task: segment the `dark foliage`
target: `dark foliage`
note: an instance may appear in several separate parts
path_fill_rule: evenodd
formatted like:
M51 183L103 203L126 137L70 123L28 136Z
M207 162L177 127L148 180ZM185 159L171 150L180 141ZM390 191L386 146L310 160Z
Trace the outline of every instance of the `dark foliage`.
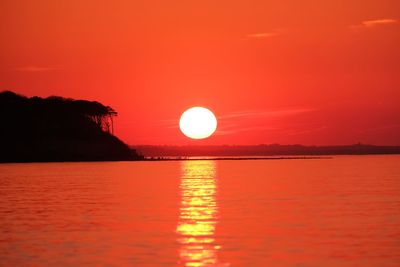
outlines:
M118 114L111 107L105 106L100 103L82 100L76 100L57 97L42 98L38 97L27 98L9 91L0 92L0 114L1 118L0 135L0 162L29 162L52 161L89 161L112 160L133 160L141 158L137 153L112 134L113 123L112 118Z

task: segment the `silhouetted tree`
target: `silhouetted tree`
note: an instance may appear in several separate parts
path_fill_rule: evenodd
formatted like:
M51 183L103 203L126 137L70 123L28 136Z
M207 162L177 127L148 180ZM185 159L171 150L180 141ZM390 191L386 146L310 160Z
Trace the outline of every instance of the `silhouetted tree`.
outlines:
M0 153L0 161L46 161L69 160L107 160L140 159L137 153L113 135L113 117L117 116L117 111L96 101L77 100L55 96L45 98L35 97L27 98L10 91L0 92L0 115L2 119L0 131L0 144L2 149Z

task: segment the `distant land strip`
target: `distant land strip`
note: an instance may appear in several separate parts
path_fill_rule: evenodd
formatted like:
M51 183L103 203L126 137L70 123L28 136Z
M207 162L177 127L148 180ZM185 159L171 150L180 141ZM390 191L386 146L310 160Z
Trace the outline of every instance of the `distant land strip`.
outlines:
M221 161L236 160L234 161L253 160L297 160L302 159L300 160L317 159L332 159L332 157L326 156L310 156L308 157L214 157L206 157L202 158L202 157L197 158L185 157L174 158L162 157L155 157L145 158L144 161L205 161L203 160Z
M288 156L316 156L339 155L368 155L391 154L400 154L400 146L381 146L364 144L358 143L360 144L349 145L327 146L284 145L274 144L267 145L265 144L244 146L228 145L204 146L197 145L177 146L166 146L146 145L130 146L133 148L140 154L147 158L152 157L217 157L226 158L237 157L248 158L253 157Z

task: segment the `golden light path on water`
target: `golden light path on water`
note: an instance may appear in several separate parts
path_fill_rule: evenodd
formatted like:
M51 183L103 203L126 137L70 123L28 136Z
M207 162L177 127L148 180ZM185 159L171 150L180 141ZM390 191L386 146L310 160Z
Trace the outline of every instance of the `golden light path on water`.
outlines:
M216 192L217 188L215 175L216 171L215 161L183 161L181 166L182 172L180 188L181 192L181 198L180 215L177 230L179 236L178 241L180 244L179 256L180 254L181 266L192 267L219 266L217 258L217 252L220 247L215 241L215 232L217 221L218 208L216 198Z

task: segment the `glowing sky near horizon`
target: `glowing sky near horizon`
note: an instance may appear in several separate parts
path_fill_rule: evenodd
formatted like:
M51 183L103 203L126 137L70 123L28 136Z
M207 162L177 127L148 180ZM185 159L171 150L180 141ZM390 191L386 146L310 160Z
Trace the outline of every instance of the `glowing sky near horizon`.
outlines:
M0 2L0 90L10 90L29 96L41 96L60 95L66 97L96 100L111 106L120 113L115 124L115 134L130 144L251 144L270 143L318 145L364 143L400 145L400 2L395 0L347 1L335 0L277 1L226 1L163 1L157 0L127 1L5 0ZM192 106L203 106L211 108L218 119L218 129L212 137L202 140L191 140L182 135L179 129L179 118L183 111Z

